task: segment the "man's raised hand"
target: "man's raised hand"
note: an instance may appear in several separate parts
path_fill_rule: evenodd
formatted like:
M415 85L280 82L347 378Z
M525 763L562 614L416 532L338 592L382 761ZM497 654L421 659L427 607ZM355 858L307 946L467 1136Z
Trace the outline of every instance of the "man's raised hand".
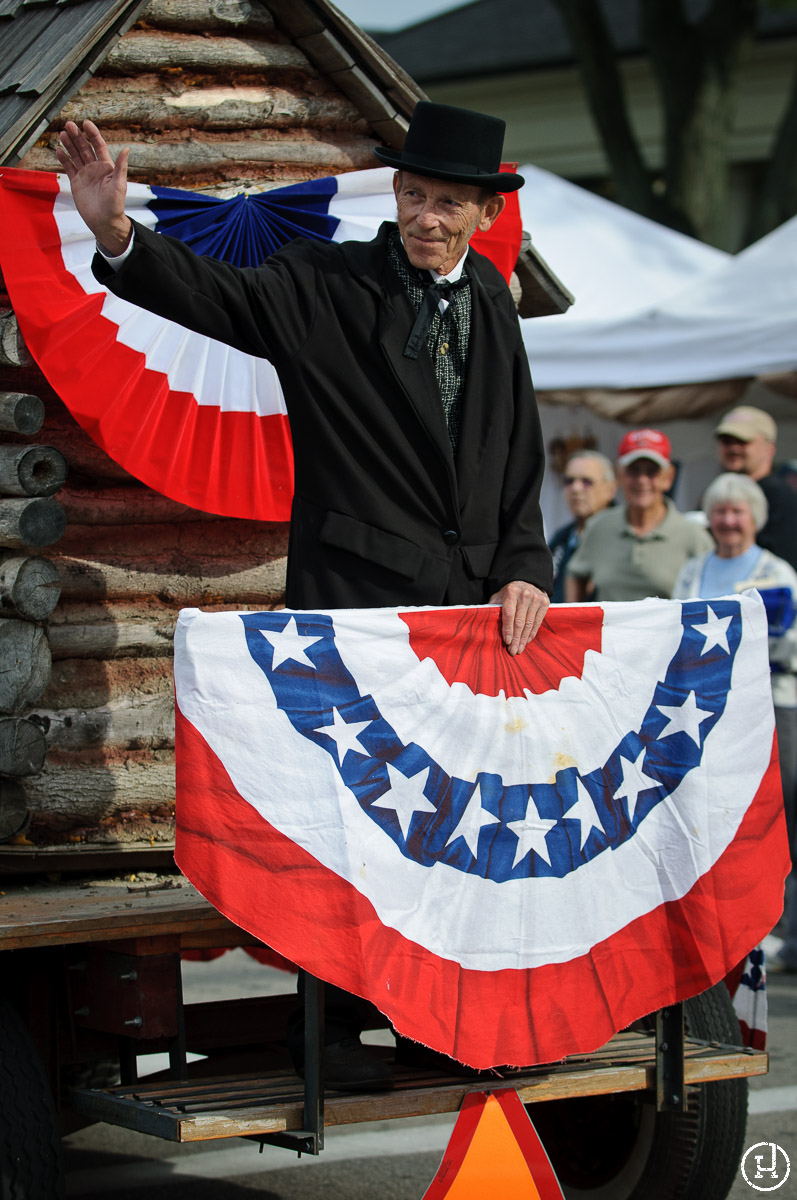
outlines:
M81 130L76 123L69 120L60 135L61 144L56 149L57 156L69 179L76 209L101 246L110 255L120 255L129 243L132 226L124 211L127 183L127 163L129 151L123 148L114 164L105 141L96 125L89 120L85 120Z

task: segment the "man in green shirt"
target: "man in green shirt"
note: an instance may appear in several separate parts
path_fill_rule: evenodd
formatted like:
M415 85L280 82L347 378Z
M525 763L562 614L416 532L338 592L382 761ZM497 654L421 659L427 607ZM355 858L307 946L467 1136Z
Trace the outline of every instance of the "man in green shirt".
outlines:
M669 439L657 429L644 429L628 432L618 447L617 475L625 503L599 513L588 522L581 543L568 565L565 595L569 602L593 599L603 601L628 601L654 597L669 598L680 569L688 558L714 548L712 538L702 526L680 514L665 493L672 485L674 476Z

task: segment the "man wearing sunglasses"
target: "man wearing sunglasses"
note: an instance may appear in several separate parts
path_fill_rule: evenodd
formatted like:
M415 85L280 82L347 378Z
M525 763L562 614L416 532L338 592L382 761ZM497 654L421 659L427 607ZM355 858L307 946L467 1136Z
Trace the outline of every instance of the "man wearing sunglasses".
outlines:
M566 463L562 480L566 502L574 519L557 530L549 543L553 558L554 586L552 597L554 604L565 601L564 586L567 564L577 548L588 519L611 504L616 494L617 486L614 468L609 458L598 451L580 450L570 455Z

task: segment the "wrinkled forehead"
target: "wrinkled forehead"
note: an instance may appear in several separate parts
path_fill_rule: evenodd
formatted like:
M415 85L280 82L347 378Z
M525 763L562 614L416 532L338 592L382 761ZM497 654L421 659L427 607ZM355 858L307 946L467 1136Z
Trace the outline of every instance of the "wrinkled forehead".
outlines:
M463 203L472 203L478 205L482 202L484 193L479 187L435 178L431 176L421 175L403 169L398 172L399 180L399 188L401 192L411 190L435 200L443 200L448 199Z

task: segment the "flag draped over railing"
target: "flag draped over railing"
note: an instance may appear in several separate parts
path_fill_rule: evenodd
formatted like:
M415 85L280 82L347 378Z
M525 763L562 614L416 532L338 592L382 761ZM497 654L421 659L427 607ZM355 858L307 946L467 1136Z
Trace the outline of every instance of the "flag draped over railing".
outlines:
M110 294L90 273L95 243L75 210L67 176L0 167L0 264L24 338L43 373L83 428L124 468L155 490L197 508L223 515L268 520L288 520L293 488L293 464L289 425L278 376L272 365L142 310ZM224 199L193 192L130 184L127 209L129 216L155 230L180 238L197 251L240 265L255 265L297 236L329 241L371 240L382 222L396 217L391 168L377 168ZM477 234L472 242L508 273L515 261L522 240L517 195L511 194L505 211L488 235Z
M569 606L551 609L537 638L521 656L510 657L501 644L498 607L181 614L176 641L178 783L177 860L182 870L220 911L311 973L374 1002L401 1033L476 1067L544 1062L596 1047L629 1023L661 1006L698 993L724 977L771 928L780 914L788 857L770 691L765 611L756 594L717 600Z

